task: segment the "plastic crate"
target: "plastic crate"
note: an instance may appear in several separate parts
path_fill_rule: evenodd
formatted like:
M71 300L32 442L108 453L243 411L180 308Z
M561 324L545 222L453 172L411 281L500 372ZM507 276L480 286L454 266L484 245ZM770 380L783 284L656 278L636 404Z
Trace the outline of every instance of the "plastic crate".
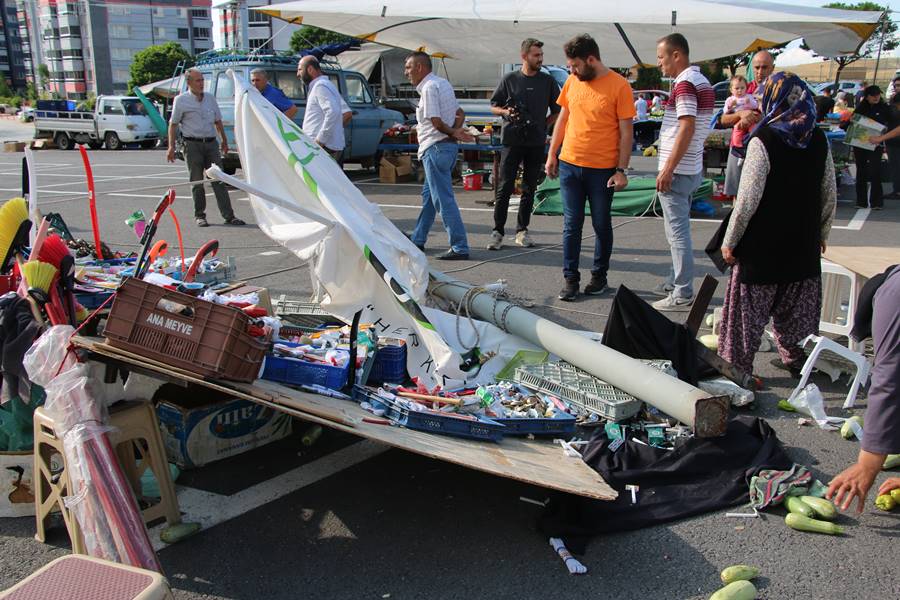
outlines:
M281 295L274 303L274 309L275 315L295 325L314 329L326 324L334 323L343 325L343 322L339 319L322 310L319 304L314 302L306 302L286 299L285 295Z
M518 367L528 364L538 364L546 362L549 357L549 352L545 351L523 350L519 350L501 370L497 373L496 378L499 381L514 381L515 371Z
M502 440L506 428L501 424L493 420L482 417L472 419L446 414L441 414L436 411L421 412L407 409L389 399L378 396L373 389L358 385L353 386L353 397L360 402L365 401L386 407L386 417L396 424L411 429L426 432L477 440L498 442Z
M89 310L94 310L103 304L111 295L116 292L110 290L108 291L86 292L76 292L75 296L78 302L84 307Z
M349 372L349 361L342 367L316 363L290 357L280 357L269 354L265 358L265 362L261 379L269 380L292 385L320 385L332 389L339 390L347 384ZM283 344L291 346L297 346L300 344Z
M407 357L407 349L405 340L393 338L381 338L378 344L372 369L369 375L368 382L375 383L403 383L407 377L406 361Z
M245 333L251 319L240 310L204 301L186 294L156 286L134 278L127 278L118 289L104 332L110 345L208 378L221 378L247 382L255 381L268 344Z
M525 435L529 434L540 435L567 435L575 433L576 423L575 416L562 412L557 412L553 418L494 418L493 420L505 426L504 435Z

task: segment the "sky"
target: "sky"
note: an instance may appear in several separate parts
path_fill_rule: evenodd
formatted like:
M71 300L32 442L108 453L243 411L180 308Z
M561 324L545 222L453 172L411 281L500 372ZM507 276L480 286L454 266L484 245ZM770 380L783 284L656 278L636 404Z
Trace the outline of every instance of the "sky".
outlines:
M820 58L814 58L811 53L805 51L799 48L799 42L792 42L783 53L778 56L776 63L778 66L785 67L813 62L817 62L821 60ZM773 0L779 3L792 5L803 6L820 7L828 3L828 0ZM900 0L872 0L879 4L889 6L892 11L896 11L898 14L894 16L894 20L900 22ZM886 54L888 56L900 56L900 48ZM856 0L838 0L850 4L854 4Z

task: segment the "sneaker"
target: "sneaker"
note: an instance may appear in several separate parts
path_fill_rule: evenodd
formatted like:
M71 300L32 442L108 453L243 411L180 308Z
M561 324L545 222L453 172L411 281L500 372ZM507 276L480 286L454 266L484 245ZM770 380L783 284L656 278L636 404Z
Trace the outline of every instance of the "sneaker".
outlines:
M558 298L563 301L573 301L577 298L579 291L579 281L572 279L567 279L564 286L558 295Z
M607 288L607 281L605 277L601 277L593 274L590 281L584 288L584 293L587 295L595 295L603 293Z
M674 284L666 281L664 281L651 290L652 294L662 297L666 297L670 295L674 290Z
M502 248L504 236L497 231L492 231L490 241L487 245L487 249L492 250L498 250Z
M232 218L226 219L224 223L227 225L236 226L244 226L246 223L242 220L238 218L234 217L230 217Z
M531 240L527 230L517 231L515 238L516 244L522 247L532 247L536 244Z
M209 225L206 219L202 217L198 217L197 219L196 217L196 223L198 227L208 227Z
M656 310L670 312L686 312L691 309L693 302L693 298L677 298L670 294L666 297L651 304Z

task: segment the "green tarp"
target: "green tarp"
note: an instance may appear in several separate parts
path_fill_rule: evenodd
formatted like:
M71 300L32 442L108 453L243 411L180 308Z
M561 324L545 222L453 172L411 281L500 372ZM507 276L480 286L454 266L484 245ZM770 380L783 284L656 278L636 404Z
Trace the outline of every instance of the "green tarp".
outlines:
M645 214L650 214L650 207L655 195L656 180L652 177L630 178L628 186L625 190L614 193L612 209L612 216L635 216ZM534 214L545 215L563 215L559 179L546 178L539 186L535 194L535 201ZM713 183L711 179L704 179L699 189L694 193L693 200L710 199L713 191ZM589 207L586 202L585 214L590 214Z

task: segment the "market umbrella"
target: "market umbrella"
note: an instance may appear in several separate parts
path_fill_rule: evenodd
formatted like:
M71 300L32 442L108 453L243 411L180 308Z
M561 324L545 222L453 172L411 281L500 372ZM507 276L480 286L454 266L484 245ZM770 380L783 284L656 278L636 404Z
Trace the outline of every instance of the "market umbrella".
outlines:
M577 34L590 33L598 42L604 63L615 68L655 63L657 39L675 31L684 34L690 42L692 60L699 61L770 47L801 38L822 57L850 54L873 32L882 13L825 9L741 0L726 3L708 0L643 0L631 3L608 0L571 0L556 3L532 0L486 0L450 3L433 0L301 0L252 8L288 22L311 25L377 43L409 49L421 49L434 56L483 61L520 62L519 47L523 38L534 37L543 40L546 64L564 64L563 43Z

